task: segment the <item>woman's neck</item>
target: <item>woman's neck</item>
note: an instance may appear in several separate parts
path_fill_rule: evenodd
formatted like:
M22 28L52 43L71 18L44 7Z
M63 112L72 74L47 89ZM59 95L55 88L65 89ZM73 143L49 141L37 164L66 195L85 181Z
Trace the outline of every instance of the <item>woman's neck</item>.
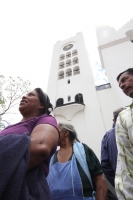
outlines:
M64 150L72 148L72 143L68 144L65 144L60 146L60 150L63 150L64 148Z
M34 118L39 117L37 115L33 114L28 116L23 116L23 117L21 121L21 122Z
M62 150L65 149L63 150L69 149L73 146L73 142L68 139L70 138L66 138L63 142L61 142L60 146L60 150Z
M58 163L59 162L64 163L68 161L71 156L73 152L73 148L72 143L71 145L67 145L64 147L60 147L60 149L57 154Z

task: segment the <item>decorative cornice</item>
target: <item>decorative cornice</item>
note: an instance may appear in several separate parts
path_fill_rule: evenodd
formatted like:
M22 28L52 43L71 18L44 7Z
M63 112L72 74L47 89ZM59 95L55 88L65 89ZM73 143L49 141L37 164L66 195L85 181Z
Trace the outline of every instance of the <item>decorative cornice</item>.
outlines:
M129 37L126 37L122 38L118 40L105 44L98 47L98 49L104 49L118 44L128 41L130 41L130 38Z
M117 45L118 44L125 42L130 41L130 38L129 37L125 37L123 38L122 38L118 40L105 44L98 47L99 54L101 62L102 67L105 68L104 65L103 59L101 51L106 48Z

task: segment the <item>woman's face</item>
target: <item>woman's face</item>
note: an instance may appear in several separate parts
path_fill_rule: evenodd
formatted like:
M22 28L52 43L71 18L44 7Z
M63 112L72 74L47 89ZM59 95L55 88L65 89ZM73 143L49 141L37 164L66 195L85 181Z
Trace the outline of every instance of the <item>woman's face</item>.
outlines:
M65 135L65 131L61 130L60 126L58 124L58 129L60 133L60 137L58 142L58 146L60 146L64 145L66 140L64 139L66 139Z
M21 102L20 100L19 108L19 112L20 110L21 114L26 113L28 114L29 111L29 115L32 111L33 113L38 111L39 113L39 109L43 108L44 106L41 105L38 95L36 91L37 90L34 90L30 92L25 96L23 96Z

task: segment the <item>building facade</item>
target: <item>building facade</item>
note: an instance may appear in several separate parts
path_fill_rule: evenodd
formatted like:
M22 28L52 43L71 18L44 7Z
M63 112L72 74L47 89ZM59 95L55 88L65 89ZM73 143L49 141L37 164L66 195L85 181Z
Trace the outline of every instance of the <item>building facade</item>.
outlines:
M110 84L107 84L100 86L95 87L94 79L90 65L88 54L85 45L82 33L78 33L77 35L66 40L62 41L58 41L54 46L53 54L47 92L49 96L54 107L54 115L58 122L70 122L75 128L77 132L79 140L91 147L96 154L100 159L101 141L105 132L111 128L112 124L112 112L116 109L120 107L118 103L114 97L114 92Z
M106 74L112 87L114 95L115 100L119 106L119 107L123 107L128 105L131 103L131 99L124 94L123 93L119 87L116 78L120 72L121 72L129 68L133 68L133 44L130 40L130 38L126 36L127 31L132 30L133 30L133 19L132 19L128 22L117 31L112 27L108 26L98 26L96 32L97 32L98 48L102 66L106 70Z

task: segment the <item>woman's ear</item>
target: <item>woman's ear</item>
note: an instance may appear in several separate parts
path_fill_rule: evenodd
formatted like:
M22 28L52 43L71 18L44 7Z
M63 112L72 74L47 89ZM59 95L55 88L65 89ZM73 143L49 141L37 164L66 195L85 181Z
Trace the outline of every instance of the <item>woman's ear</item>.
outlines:
M69 131L65 131L64 134L65 132L64 136L67 137L68 137L69 133Z
M39 109L43 109L44 107L45 106L41 105L40 104Z
M41 114L44 109L44 106L42 105L40 105L38 109Z

